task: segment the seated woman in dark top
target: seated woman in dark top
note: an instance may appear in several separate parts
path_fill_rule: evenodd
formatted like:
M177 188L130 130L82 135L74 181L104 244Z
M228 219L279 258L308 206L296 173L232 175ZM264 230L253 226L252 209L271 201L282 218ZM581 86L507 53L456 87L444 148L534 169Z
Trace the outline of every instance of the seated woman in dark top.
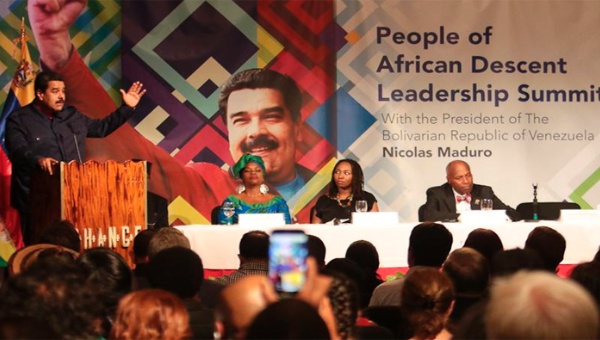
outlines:
M358 200L367 200L367 211L379 211L376 198L370 193L363 190L364 181L362 169L356 161L349 159L344 159L337 162L333 171L328 193L320 197L314 207L311 216L311 223L326 223L332 221L339 223L349 222L351 217L351 213L356 211L355 204Z

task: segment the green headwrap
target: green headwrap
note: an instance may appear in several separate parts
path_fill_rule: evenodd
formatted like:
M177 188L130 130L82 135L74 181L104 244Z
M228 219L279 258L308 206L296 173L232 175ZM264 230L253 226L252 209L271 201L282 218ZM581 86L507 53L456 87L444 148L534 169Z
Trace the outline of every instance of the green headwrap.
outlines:
M259 165L264 173L266 172L264 163L261 157L249 154L244 154L233 167L233 173L237 178L241 178L240 172L246 167L248 163L253 162Z

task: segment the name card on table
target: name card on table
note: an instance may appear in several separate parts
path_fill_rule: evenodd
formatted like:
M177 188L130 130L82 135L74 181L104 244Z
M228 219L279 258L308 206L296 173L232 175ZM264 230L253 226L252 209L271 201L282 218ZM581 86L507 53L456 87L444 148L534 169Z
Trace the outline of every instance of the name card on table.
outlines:
M352 212L352 224L361 225L382 225L397 224L399 221L397 212Z
M600 221L600 210L588 209L561 209L560 216L560 221L566 223L583 223L596 222Z
M461 223L470 224L503 224L510 220L506 214L505 210L491 210L487 211L479 210L467 210L469 211L464 211L460 214L459 219Z
M286 225L285 218L283 213L250 213L246 214L238 214L238 225L246 227L261 227L258 229L265 229L284 226Z

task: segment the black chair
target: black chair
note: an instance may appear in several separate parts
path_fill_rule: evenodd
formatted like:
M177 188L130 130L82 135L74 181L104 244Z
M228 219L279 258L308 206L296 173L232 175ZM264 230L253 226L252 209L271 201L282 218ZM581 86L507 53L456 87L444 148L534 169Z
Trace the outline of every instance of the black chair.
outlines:
M219 214L221 207L220 205L215 207L211 210L211 224L215 225L219 224L218 219Z
M558 220L560 217L560 211L564 209L581 209L578 203L571 202L538 202L537 205L538 216L538 220ZM533 220L533 202L525 202L518 205L516 209L520 214L523 219L528 220Z

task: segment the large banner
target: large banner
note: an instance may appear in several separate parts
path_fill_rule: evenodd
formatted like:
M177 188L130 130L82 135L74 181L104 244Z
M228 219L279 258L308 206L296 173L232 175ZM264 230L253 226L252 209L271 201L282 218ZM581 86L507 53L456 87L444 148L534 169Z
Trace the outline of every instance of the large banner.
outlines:
M266 68L290 76L301 91L299 116L277 126L256 128L266 137L258 147L269 151L268 157L280 162L267 169L272 189L284 195L299 222L308 222L308 210L330 181L333 165L340 158L356 158L365 171L365 189L377 197L381 211L398 211L402 220L416 221L418 208L425 200L425 189L445 183L445 165L453 159L462 159L470 163L475 182L492 186L502 201L512 206L532 199L532 183L537 183L539 201L573 201L588 209L600 203L600 160L598 142L600 98L598 79L600 72L600 1L469 1L455 0L433 1L221 1L91 1L71 30L72 41L82 59L75 55L61 71L67 76L67 87L80 89L69 93L69 102L92 116L104 116L119 99L115 95L121 78L124 87L138 79L149 89L130 124L105 140L90 141L87 152L88 158L124 160L132 158L148 159L153 165L149 189L169 199L170 222L178 224L209 223L211 210L238 186L228 171L243 151L252 150L247 141L249 132L236 126L218 110L222 86L232 76L247 69ZM25 1L17 1L0 9L4 23L3 56L10 56L10 35Z

